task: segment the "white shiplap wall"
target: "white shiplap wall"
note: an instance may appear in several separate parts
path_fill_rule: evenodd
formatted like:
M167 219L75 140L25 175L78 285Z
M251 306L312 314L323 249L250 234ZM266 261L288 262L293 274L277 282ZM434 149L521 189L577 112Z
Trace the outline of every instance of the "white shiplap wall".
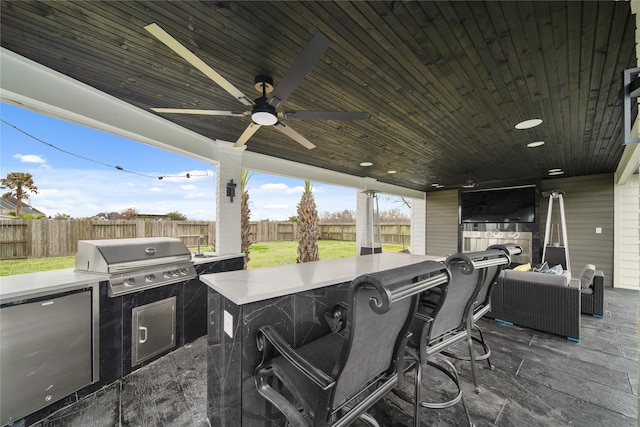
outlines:
M614 268L615 276L614 287L634 289L640 289L640 259L639 255L640 239L640 176L636 173L629 178L623 185L614 185L615 195L616 219L616 234Z

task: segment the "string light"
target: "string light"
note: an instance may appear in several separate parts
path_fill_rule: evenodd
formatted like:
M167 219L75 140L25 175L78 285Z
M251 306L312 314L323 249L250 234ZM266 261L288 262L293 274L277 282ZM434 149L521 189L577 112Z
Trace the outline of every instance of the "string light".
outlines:
M154 176L128 170L118 165L111 165L98 160L92 159L60 148L37 137L8 122L3 119L0 119L1 122L11 127L34 140L66 154L88 161L96 163L107 167L114 168L120 171L144 177L161 180L164 178L178 178L185 177L188 179L192 177L196 177L209 176L208 170L205 169L206 173L204 174L197 174L187 173L184 175L170 175Z

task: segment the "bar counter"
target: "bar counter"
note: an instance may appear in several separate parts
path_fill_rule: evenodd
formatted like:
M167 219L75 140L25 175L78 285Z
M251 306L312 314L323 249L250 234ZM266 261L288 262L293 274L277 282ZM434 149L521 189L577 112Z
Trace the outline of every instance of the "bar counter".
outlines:
M442 261L443 257L397 253L383 253L299 264L229 272L200 276L200 280L209 286L208 303L208 417L212 426L268 426L283 425L283 416L268 404L256 391L253 378L254 369L259 364L260 355L256 348L255 335L258 328L265 325L272 325L292 346L297 347L328 333L330 328L326 316L336 304L346 301L349 283L357 276L429 260Z
M443 257L424 255L414 255L403 253L382 253L370 255L272 267L263 268L252 270L243 270L200 276L201 281L236 305L240 305L311 290L340 283L349 282L359 275L380 271L412 264L427 260L443 261Z

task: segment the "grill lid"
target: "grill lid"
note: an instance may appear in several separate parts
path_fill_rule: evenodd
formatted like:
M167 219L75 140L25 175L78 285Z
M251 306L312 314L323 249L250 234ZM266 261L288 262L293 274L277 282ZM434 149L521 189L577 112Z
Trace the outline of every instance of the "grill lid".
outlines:
M78 241L78 250L75 260L75 269L81 271L87 271L105 273L114 273L134 269L147 268L154 265L191 261L191 254L181 240L174 238L158 237L153 238L106 239L102 240L84 240Z

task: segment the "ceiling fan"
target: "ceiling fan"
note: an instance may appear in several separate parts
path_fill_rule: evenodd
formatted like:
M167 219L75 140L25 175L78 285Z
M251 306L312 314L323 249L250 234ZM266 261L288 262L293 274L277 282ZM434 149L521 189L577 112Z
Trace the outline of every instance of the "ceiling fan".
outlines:
M474 188L479 185L479 184L472 179L472 171L466 171L466 181L462 184L447 184L435 183L431 184L433 188L438 190L443 189L454 189L461 188L465 190L469 190Z
M159 113L209 115L239 117L250 117L252 121L235 143L235 147L244 146L261 126L272 126L300 144L309 149L316 147L306 138L281 121L281 119L314 120L362 120L368 118L368 113L364 112L332 111L276 111L277 107L284 102L295 89L330 45L330 41L325 35L318 31L311 40L277 86L273 87L273 79L269 76L260 75L255 77L255 87L262 95L253 101L154 22L144 27L147 31L188 62L203 73L248 108L247 111L234 111L166 108L152 108L152 111Z
M472 173L471 171L467 171L467 178L466 182L462 185L462 188L468 189L475 188L477 184L471 177Z

